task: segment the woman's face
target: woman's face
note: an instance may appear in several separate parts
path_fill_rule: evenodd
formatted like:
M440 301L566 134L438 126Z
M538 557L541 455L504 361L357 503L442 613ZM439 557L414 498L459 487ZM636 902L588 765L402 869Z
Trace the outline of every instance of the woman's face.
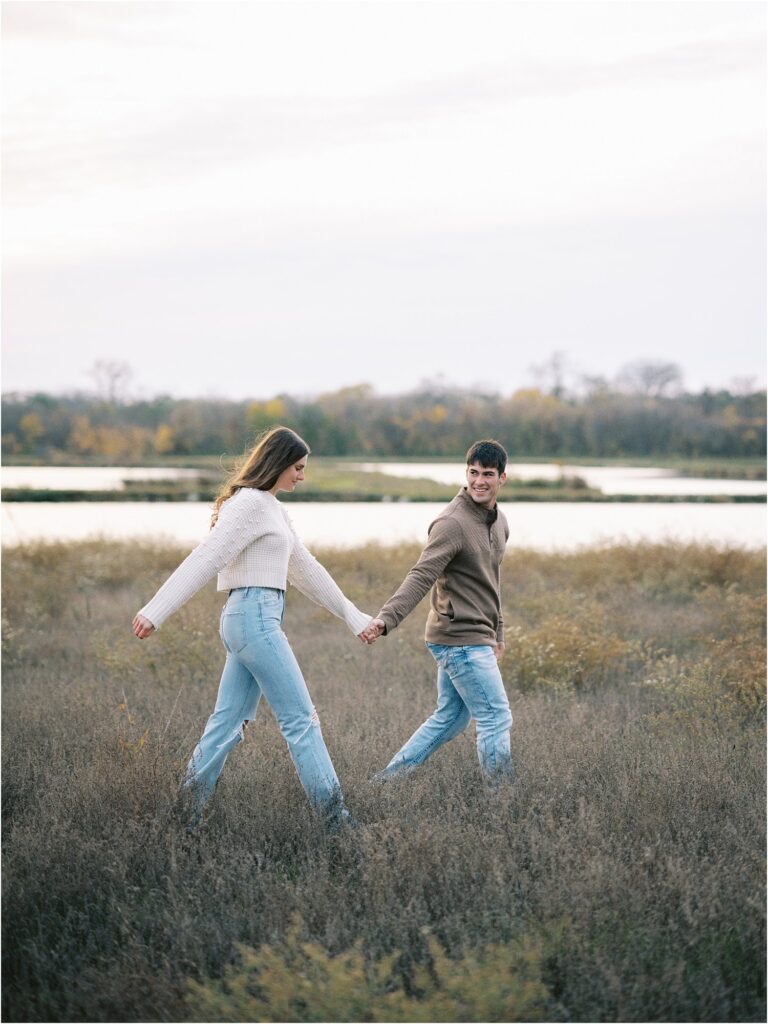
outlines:
M292 492L299 483L303 482L308 457L304 456L299 460L288 467L281 473L275 485L271 490L272 495L282 491Z

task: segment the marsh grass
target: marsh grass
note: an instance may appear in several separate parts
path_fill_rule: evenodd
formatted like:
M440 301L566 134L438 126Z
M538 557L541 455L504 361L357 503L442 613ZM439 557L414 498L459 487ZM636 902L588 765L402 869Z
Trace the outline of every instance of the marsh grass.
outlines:
M264 707L227 765L205 826L193 840L184 835L178 781L214 699L222 658L215 625L222 598L208 587L144 644L129 634L130 619L183 554L160 546L93 543L12 548L5 555L3 748L4 894L4 1020L764 1020L764 566L762 556L741 551L665 545L616 547L563 556L510 550L504 565L504 605L511 643L502 666L515 718L513 742L518 778L512 787L489 792L479 775L471 731L440 751L416 775L380 789L367 781L432 709L435 669L423 646L423 607L372 649L362 648L337 620L291 591L285 626L307 678L348 803L364 826L355 836L328 837L308 808L271 714ZM319 555L362 610L374 612L416 558L417 548L367 548Z

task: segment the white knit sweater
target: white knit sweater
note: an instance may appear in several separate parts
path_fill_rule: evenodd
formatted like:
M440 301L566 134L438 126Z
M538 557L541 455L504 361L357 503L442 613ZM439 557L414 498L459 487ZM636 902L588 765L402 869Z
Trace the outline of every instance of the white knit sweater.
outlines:
M347 599L326 570L303 545L281 503L268 491L243 487L222 504L216 526L179 566L140 612L157 628L218 573L217 590L224 591L239 587L260 586L285 590L288 581L313 601L325 607L345 622L356 636L370 622L370 616L363 614Z

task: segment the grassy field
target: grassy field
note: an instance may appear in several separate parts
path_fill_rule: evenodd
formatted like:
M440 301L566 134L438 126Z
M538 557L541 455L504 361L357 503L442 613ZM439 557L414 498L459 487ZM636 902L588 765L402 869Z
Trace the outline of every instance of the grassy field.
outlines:
M130 635L130 618L179 560L180 550L97 543L19 547L5 552L3 738L4 1021L303 1020L756 1021L765 1019L764 849L765 568L762 555L703 547L627 546L560 556L510 550L503 566L508 645L502 668L514 713L513 748L518 775L514 785L490 793L480 779L471 730L435 755L416 775L380 790L367 781L432 709L435 672L422 641L424 607L373 648L362 648L341 623L291 591L285 627L307 678L348 803L364 825L355 835L326 836L308 808L270 711L263 707L222 776L206 827L191 841L183 832L176 786L213 702L223 658L215 627L222 597L207 587L147 642ZM352 600L373 613L413 562L417 548L318 552Z

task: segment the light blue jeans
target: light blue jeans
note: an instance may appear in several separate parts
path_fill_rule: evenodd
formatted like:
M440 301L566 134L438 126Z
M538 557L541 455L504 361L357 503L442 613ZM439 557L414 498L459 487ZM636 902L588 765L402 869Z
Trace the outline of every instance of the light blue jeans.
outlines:
M473 718L476 723L476 746L481 769L487 778L494 781L513 775L510 739L512 716L493 647L489 645L469 646L449 646L427 643L428 647L438 665L436 710L410 738L389 763L375 778L382 779L411 772L428 758L435 750L461 733Z
M324 811L344 813L339 783L323 738L318 717L299 666L281 627L284 610L284 594L282 590L260 587L249 587L232 590L221 614L220 634L227 653L215 707L187 766L184 785L193 792L197 816L210 797L230 751L243 740L244 723L255 718L262 693L274 713L303 787L313 805Z

